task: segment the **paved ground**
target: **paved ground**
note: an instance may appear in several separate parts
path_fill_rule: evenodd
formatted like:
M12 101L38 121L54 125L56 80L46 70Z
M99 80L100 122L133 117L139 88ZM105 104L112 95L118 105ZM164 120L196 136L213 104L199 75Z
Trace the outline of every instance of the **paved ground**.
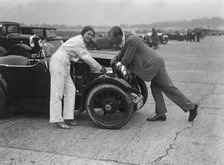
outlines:
M48 116L34 116L26 115L10 117L0 121L0 165L20 164L41 165L49 164L82 165L148 165L152 164L159 165L224 165L224 66L224 37L219 37L208 37L200 42L180 42L170 41L167 45L161 46L158 52L165 58L168 72L173 80L175 85L181 89L186 95L194 101L200 104L199 115L192 124L187 121L188 115L166 98L167 108L168 108L167 121L163 122L146 122L146 117L154 115L154 103L150 94L146 105L139 111L134 114L130 122L125 126L118 130L107 130L99 129L93 125L88 116L84 114L79 121L80 125L71 130L64 130L58 129L48 123Z

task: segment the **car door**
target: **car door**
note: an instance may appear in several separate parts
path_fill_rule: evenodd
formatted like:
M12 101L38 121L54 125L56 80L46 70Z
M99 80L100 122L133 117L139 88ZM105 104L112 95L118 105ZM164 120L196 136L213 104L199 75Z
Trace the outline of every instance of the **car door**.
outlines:
M50 89L50 75L48 70L45 65L40 62L32 66L8 66L7 69L7 82L9 87L10 95L14 98L23 98L44 100L49 99Z

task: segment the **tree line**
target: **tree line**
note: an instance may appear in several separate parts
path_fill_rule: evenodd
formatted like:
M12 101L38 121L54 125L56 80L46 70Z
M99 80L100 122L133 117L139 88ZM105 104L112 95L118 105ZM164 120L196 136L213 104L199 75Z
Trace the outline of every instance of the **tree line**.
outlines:
M119 25L123 28L129 28L148 29L153 27L157 28L161 28L178 27L193 28L197 27L201 27L209 29L216 29L220 27L220 26L224 26L224 19L220 17L213 17L209 18L201 18L189 20L173 21L168 21L156 22L149 24L121 24ZM63 24L50 24L44 23L42 24L30 24L30 26L39 26L50 27L54 27L58 29L63 29L67 30L72 29L70 30L79 29L83 29L81 28L85 25L80 25L70 26ZM93 25L94 28L99 29L108 29L112 26L104 25Z

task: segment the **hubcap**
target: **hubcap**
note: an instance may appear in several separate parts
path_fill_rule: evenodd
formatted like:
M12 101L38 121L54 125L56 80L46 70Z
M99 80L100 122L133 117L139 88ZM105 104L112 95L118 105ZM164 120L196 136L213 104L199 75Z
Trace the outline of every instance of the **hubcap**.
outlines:
M111 105L107 104L106 106L105 104L105 109L106 111L110 111L112 109Z

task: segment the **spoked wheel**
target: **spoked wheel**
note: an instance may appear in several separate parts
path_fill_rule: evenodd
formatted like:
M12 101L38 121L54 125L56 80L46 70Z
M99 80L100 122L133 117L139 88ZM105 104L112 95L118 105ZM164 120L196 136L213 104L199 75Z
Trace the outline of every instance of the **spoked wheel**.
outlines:
M110 129L118 129L125 125L130 119L133 113L134 109L133 103L131 98L130 95L119 87L111 84L99 84L89 92L89 93L86 100L86 104L87 112L94 124L101 128Z

